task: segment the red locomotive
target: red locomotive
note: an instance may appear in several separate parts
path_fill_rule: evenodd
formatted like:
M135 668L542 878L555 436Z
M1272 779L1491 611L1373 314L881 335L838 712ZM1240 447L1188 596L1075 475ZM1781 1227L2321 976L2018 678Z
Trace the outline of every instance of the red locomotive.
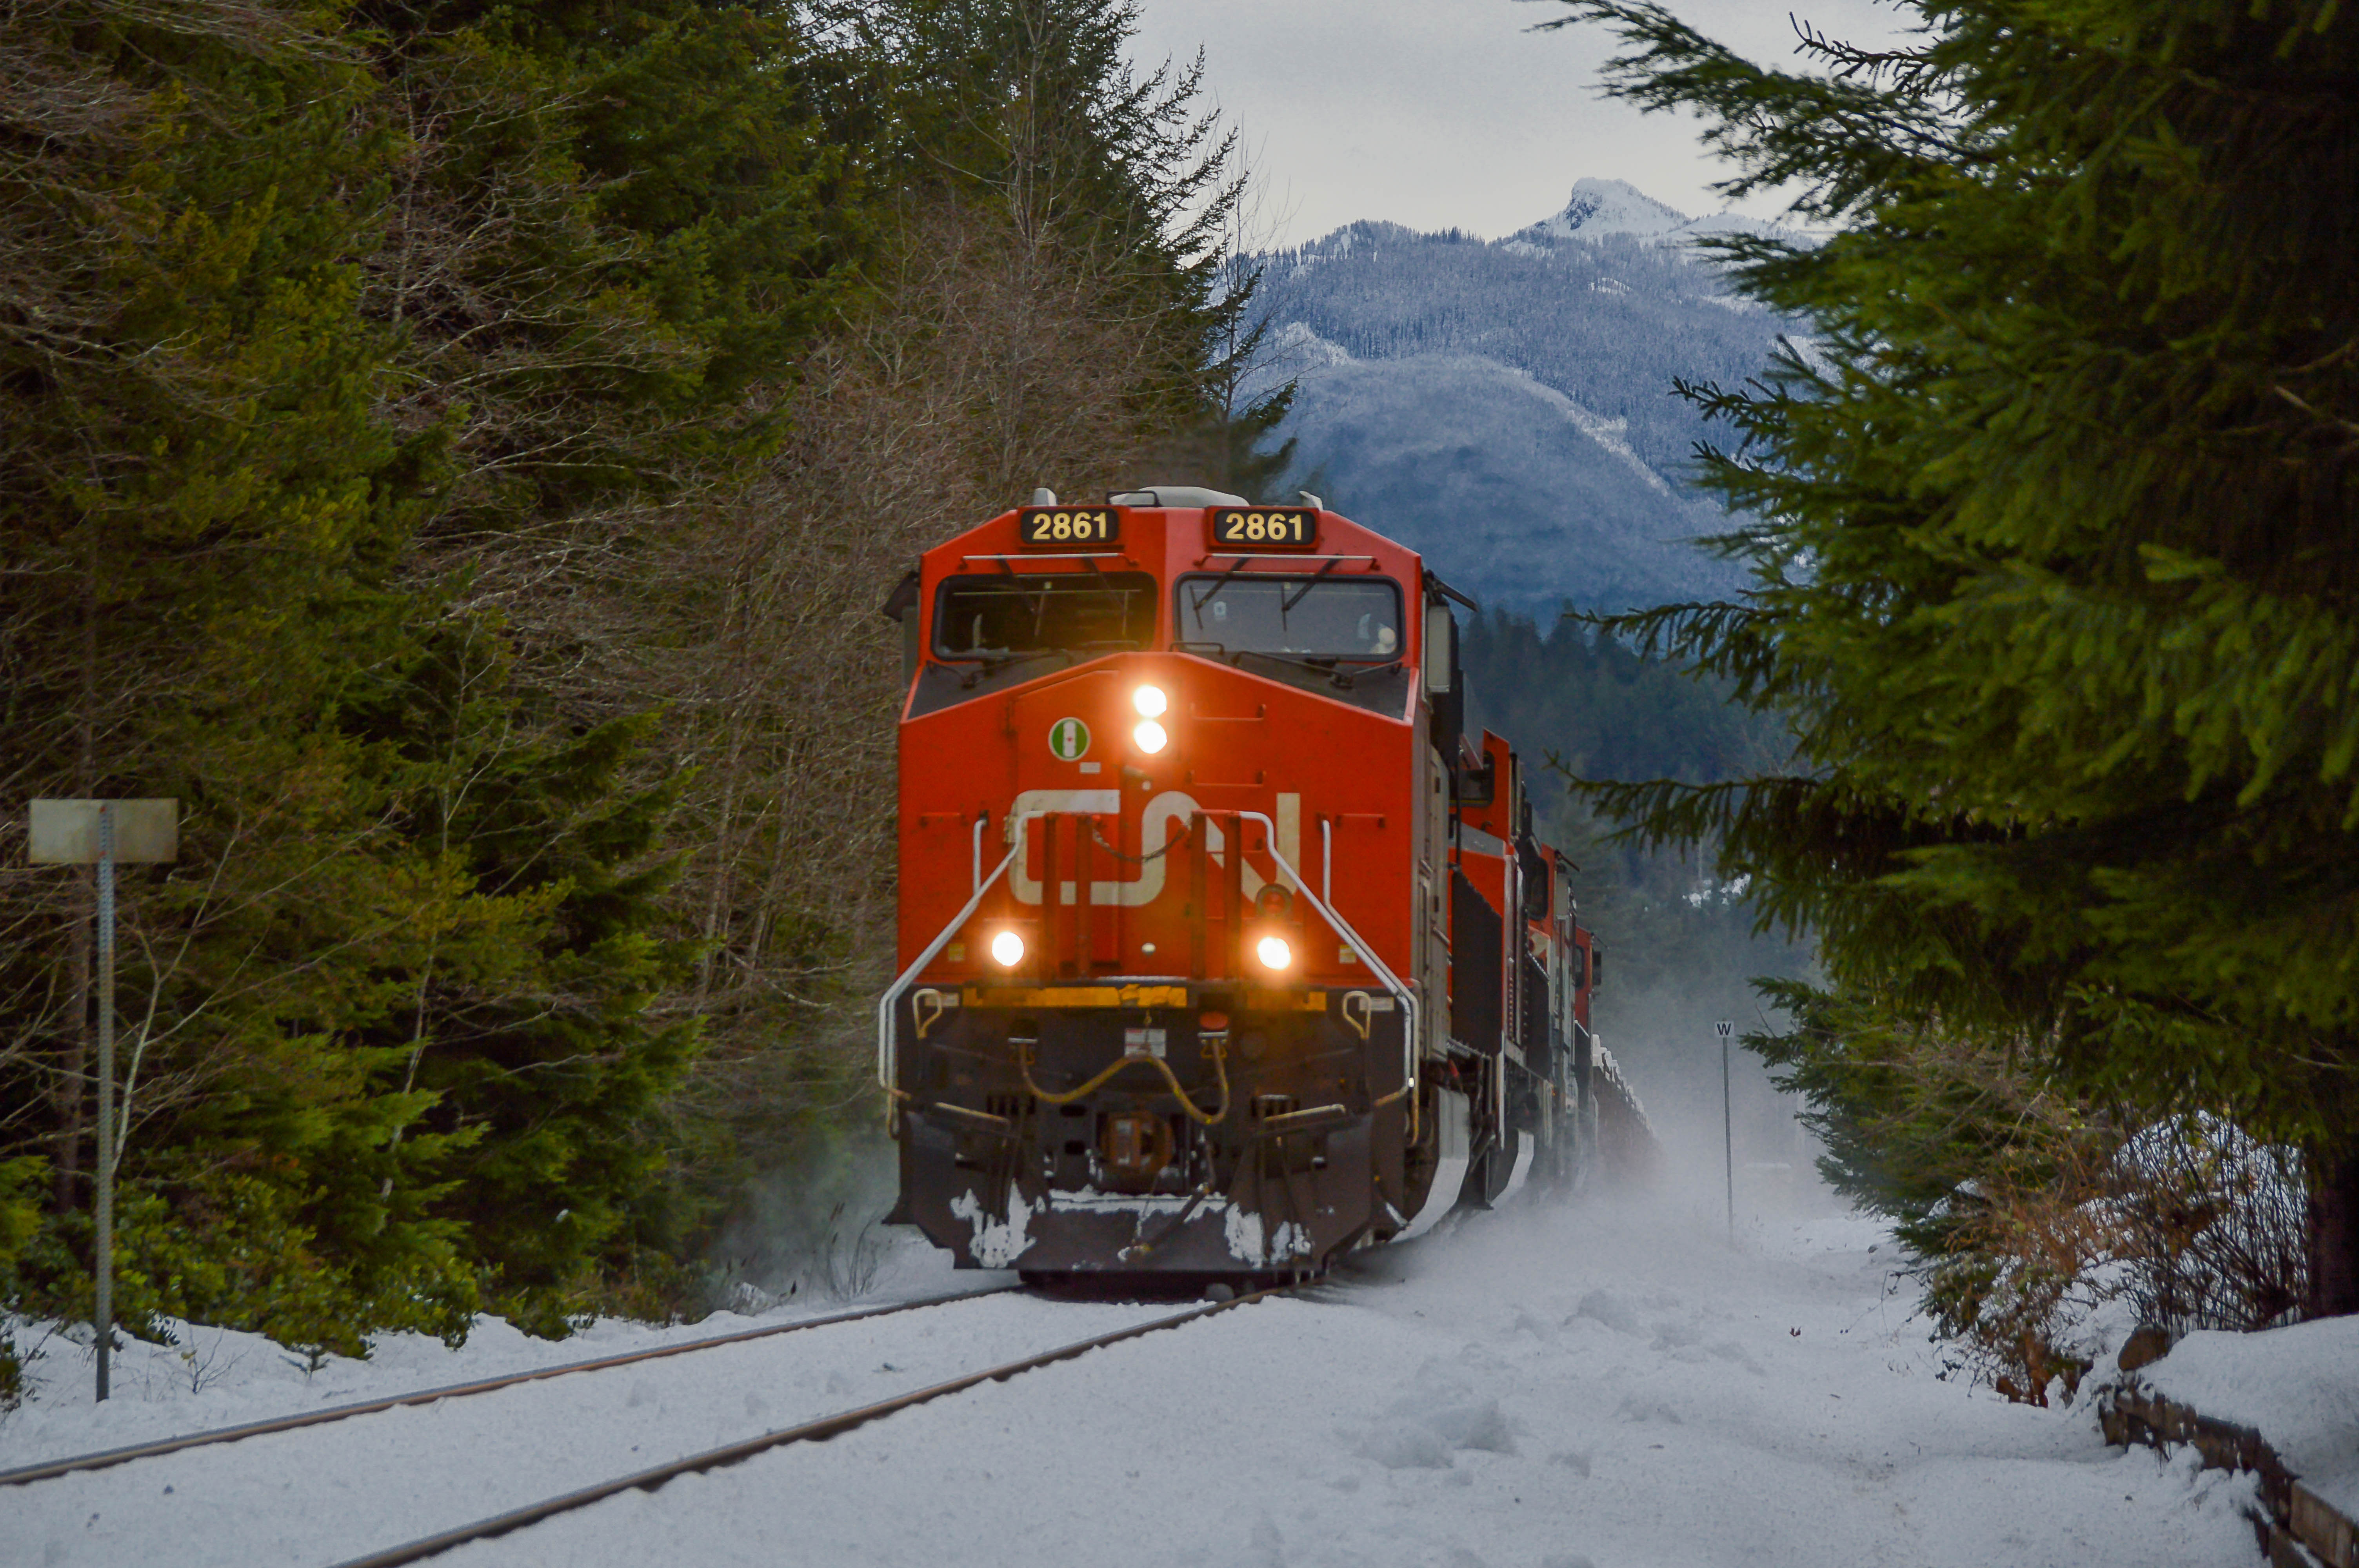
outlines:
M899 729L899 975L878 1003L879 1071L900 1153L899 1221L915 1225L967 1267L1021 1269L1028 1278L1098 1273L1263 1279L1315 1273L1354 1247L1417 1236L1458 1204L1494 1204L1532 1176L1571 1183L1594 1155L1600 1066L1588 1027L1602 953L1574 917L1563 858L1534 838L1517 759L1495 734L1468 743L1450 590L1409 550L1320 505L1256 506L1215 492L1164 487L1068 505L1047 494L929 551L886 608L903 625L907 688Z

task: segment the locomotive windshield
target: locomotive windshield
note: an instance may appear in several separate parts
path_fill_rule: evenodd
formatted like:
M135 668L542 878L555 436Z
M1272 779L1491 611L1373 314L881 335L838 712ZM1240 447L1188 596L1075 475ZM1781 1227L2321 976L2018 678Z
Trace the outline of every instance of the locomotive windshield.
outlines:
M1058 652L1109 652L1141 649L1150 644L1155 632L1156 583L1148 573L1086 573L955 576L941 584L935 619L934 653L947 660L995 660Z
M1402 656L1398 590L1391 579L1340 579L1324 576L1256 575L1208 575L1182 579L1177 589L1175 646L1223 654L1256 653L1340 663L1389 663Z

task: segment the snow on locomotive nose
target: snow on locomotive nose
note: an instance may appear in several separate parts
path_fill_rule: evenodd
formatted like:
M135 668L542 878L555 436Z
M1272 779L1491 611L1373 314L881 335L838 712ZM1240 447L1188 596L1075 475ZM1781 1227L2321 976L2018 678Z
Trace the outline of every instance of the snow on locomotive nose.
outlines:
M1318 505L1252 506L1233 496L1165 487L1079 506L1042 497L929 550L886 608L903 625L906 687L899 738L899 975L879 1002L879 1070L899 1152L902 1220L973 1267L1073 1273L1280 1277L1316 1271L1352 1247L1417 1234L1459 1201L1495 1202L1534 1172L1570 1180L1580 1157L1588 974L1558 857L1531 839L1512 756L1491 736L1478 753L1464 744L1449 593L1408 550Z

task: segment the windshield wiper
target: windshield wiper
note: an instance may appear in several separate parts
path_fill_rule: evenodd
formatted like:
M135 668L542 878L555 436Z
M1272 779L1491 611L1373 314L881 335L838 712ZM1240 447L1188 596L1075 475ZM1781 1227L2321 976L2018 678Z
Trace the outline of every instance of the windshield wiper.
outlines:
M963 676L961 684L962 689L971 689L980 681L1016 665L1045 658L1067 656L1070 651L1062 649L1038 649L1009 653L981 658Z
M1282 597L1279 607L1282 625L1288 613L1330 572L1342 563L1340 556L1329 559L1311 578L1305 581L1293 592Z
M1001 669L1018 664L1046 658L1069 656L1070 650L1059 648L1045 648L1011 653L980 660L982 673L995 674Z
M1357 669L1346 670L1340 667L1350 655L1310 655L1247 649L1241 649L1229 655L1232 665L1247 656L1296 665L1324 675L1340 689L1351 689L1358 676L1378 673L1398 667L1402 662L1400 655Z
M1192 598L1191 608L1201 630L1202 622L1202 611L1206 603L1231 580L1245 570L1254 558L1249 557L1240 557L1234 565Z

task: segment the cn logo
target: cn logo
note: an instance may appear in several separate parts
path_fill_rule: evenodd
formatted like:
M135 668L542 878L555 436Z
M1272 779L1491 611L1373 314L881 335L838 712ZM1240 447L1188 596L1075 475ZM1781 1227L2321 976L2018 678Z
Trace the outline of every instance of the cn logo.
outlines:
M1141 862L1132 879L1093 881L1088 900L1093 905L1139 907L1152 903L1164 890L1171 857L1167 853L1188 818L1201 812L1198 802L1183 792L1172 791L1155 795L1143 809L1140 827ZM1124 803L1120 790L1034 790L1018 794L1010 811L1015 832L1022 840L1032 818L1043 814L1077 814L1110 817L1119 816ZM1300 795L1293 793L1277 794L1271 816L1277 827L1277 849L1288 864L1300 868ZM1031 842L1024 842L1009 871L1012 891L1019 904L1041 904L1044 890L1033 869L1035 851ZM1214 862L1225 867L1228 849L1221 827L1207 820L1202 826L1208 849ZM1240 871L1241 886L1249 899L1267 881L1248 859ZM1071 905L1080 901L1076 881L1060 883L1058 903ZM1116 841L1109 827L1107 842Z

